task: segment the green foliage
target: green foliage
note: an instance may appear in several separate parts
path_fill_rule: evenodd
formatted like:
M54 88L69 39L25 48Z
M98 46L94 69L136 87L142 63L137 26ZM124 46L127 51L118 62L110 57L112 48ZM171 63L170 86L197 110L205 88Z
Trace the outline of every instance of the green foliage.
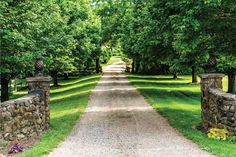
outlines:
M209 139L210 138L222 140L226 140L228 138L229 134L229 132L225 129L211 128L210 130L209 128L208 135Z
M115 47L119 38L120 33L120 26L122 22L121 20L122 10L126 8L125 6L126 2L121 0L102 0L100 1L94 0L95 10L96 14L101 17L101 30L102 44L109 45L110 48Z
M131 66L132 62L133 61L126 56L128 55L122 54L121 57L122 61L123 61L129 66Z
M206 68L208 53L217 52L219 61L223 60L221 56L232 54L233 61L235 59L235 48L236 38L235 33L236 11L235 3L231 0L222 1L206 0L197 1L191 0L187 1L183 0L176 1L172 0L150 1L138 0L140 1L125 1L124 3L128 4L124 10L122 8L124 16L120 16L122 19L120 39L123 51L131 58L137 62L135 63L141 65L139 70L147 72L154 69L158 69L163 64L169 67L169 73L182 73L194 66L198 71ZM234 63L229 63L231 67ZM229 68L226 63L225 68Z
M42 56L46 64L46 71L51 72L55 72L66 73L72 70L79 69L79 67L88 66L95 57L100 55L100 23L99 18L95 16L88 0L79 1L79 0L74 1L70 0L56 1L57 0L49 1L7 1L5 0L1 2L1 29L0 34L1 32L1 75L5 75L10 78L12 78L20 75L18 74L26 75L33 72L32 65L36 57L40 55ZM89 65L93 66L94 64Z
M74 51L73 49L73 57L75 60L75 64L78 69L83 69L95 67L95 59L101 55L101 29L100 18L94 14L93 10L90 5L91 4L87 1L79 1L78 5L81 9L85 15L80 18L74 18L75 20L74 25L76 32L72 32L76 41L76 47ZM81 16L81 11L74 10L70 10L79 17Z
M28 75L32 75L33 71L32 65L36 56L42 55L45 60L47 73L59 74L70 73L75 70L88 69L95 66L95 59L101 56L101 62L105 63L114 51L121 49L128 57L134 61L139 71L148 72L154 72L160 70L163 65L167 68L167 73L182 73L194 66L198 71L206 67L206 62L208 57L208 53L217 52L219 62L224 63L225 58L230 55L232 62L219 66L222 72L231 71L235 66L233 61L235 60L236 26L236 6L233 0L203 0L199 1L189 0L190 1L182 0L176 1L172 0L150 1L140 0L136 1L130 0L104 0L100 1L94 0L65 0L59 1L55 0L49 1L12 1L2 0L0 8L1 32L1 76L9 78ZM102 50L102 46L107 48ZM111 49L110 53L107 49Z
M1 58L1 65L0 69L1 73L1 78L5 79L5 86L7 86L9 80L15 78L15 77L22 78L33 75L35 58L39 56L42 56L45 63L45 72L56 78L58 74L66 74L71 73L76 70L95 68L95 61L101 54L101 31L100 18L96 16L88 0L64 0L60 1L56 0L29 1L25 0L19 1L12 1L4 0L0 2L0 14Z
M100 61L102 64L106 64L110 59L113 54L112 50L110 48L106 47L102 47L102 52L100 57Z
M217 52L219 63L224 63L219 66L220 71L224 72L231 71L234 67L235 54L236 6L232 0L221 1L207 0L196 1L192 0L187 1L183 0L176 1L172 0L150 1L140 0L136 1L128 0L104 0L100 1L94 0L88 0L36 1L32 2L24 1L16 1L14 2L5 0L1 2L1 12L0 16L1 22L1 45L3 54L1 57L1 74L11 78L21 75L27 75L32 74L32 66L34 59L37 55L42 55L45 60L47 72L57 74L71 73L75 70L88 69L94 67L96 58L101 56L100 60L103 64L108 61L112 53L121 49L128 57L134 61L137 71L148 72L158 72L164 66L168 73L177 73L182 74L194 67L199 71L206 68L206 62L208 57L208 53ZM225 64L225 58L229 56L231 61L229 64Z
M38 23L33 24L32 22L37 18L33 9L35 4L34 2L29 2L26 7L26 2L1 1L0 9L1 11L0 17L1 19L0 27L1 45L1 68L0 66L1 73L1 77L9 78L14 77L21 74L22 75L24 71L31 64L30 61L34 56L32 52L35 48L35 44L33 40L31 40L32 36L30 33L32 33L32 29L38 29ZM18 68L22 68L22 70Z

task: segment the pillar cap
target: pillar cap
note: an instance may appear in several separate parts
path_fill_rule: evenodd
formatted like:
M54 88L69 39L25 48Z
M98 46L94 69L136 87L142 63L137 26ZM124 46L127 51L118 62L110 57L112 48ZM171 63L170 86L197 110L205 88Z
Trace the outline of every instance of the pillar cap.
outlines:
M34 77L26 78L26 81L29 82L51 82L52 78L50 76L48 77L40 76L38 77Z
M211 79L218 78L222 78L226 75L219 73L211 73L209 74L201 74L198 76L202 79L206 79L207 78Z

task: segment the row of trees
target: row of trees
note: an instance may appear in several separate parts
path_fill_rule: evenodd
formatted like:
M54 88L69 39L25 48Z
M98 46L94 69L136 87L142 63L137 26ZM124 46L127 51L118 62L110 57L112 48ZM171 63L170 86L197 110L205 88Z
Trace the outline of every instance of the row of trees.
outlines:
M133 60L132 72L148 73L171 74L176 78L178 74L187 74L192 73L192 83L197 82L197 73L206 71L208 58L216 53L218 65L217 70L224 73L228 74L229 80L229 92L236 93L236 4L234 0L174 0L114 0L105 0L97 2L110 9L102 15L107 18L106 23L110 35L105 39L121 44L124 53Z
M24 0L16 1L2 0L0 3L0 15L1 57L1 101L8 100L8 85L10 80L14 78L22 78L33 75L34 71L34 64L36 56L42 56L46 66L45 71L53 77L54 85L58 85L57 78L58 75L67 75L70 71L75 70L87 69L95 67L96 62L101 54L101 29L100 18L94 14L93 9L90 4L89 0L49 0L32 1Z
M33 75L33 66L36 56L42 56L46 66L45 71L52 76L54 81L54 85L58 85L57 78L59 74L67 76L72 71L79 71L85 69L90 69L96 67L96 71L99 72L99 61L106 62L116 48L120 49L133 61L132 72L147 73L172 74L176 79L178 74L186 74L192 72L192 83L197 82L197 73L202 72L207 69L207 60L211 54L217 53L218 71L228 74L229 78L229 92L236 93L236 3L232 0L201 0L197 1L193 0L148 0L53 0L49 1L45 0L37 1L21 0L17 1L1 0L0 4L1 68L1 100L4 101L8 99L8 85L10 80L17 77L22 78Z

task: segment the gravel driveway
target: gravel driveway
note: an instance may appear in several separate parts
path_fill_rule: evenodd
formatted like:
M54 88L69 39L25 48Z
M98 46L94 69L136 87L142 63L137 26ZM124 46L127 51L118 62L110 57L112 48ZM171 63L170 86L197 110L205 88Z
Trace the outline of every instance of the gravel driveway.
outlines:
M87 108L85 113L75 127L70 136L55 149L50 153L48 157L207 157L214 156L202 150L195 144L189 140L185 139L184 137L168 124L168 122L153 109L149 105L139 93L128 81L123 71L125 66L123 62L118 62L105 68L104 69L104 73L96 88L92 94Z

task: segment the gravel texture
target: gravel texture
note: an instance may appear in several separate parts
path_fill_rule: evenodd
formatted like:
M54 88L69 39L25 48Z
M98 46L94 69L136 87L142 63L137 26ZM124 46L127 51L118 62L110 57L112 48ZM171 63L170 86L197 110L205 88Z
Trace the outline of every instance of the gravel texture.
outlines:
M191 141L184 138L184 137L168 124L168 122L153 109L149 105L139 93L128 81L124 73L125 64L122 62L118 62L103 69L104 74L95 90L93 92L85 113L80 120L69 137L63 142L54 151L50 153L48 157L211 157L212 155L202 150L195 144Z

